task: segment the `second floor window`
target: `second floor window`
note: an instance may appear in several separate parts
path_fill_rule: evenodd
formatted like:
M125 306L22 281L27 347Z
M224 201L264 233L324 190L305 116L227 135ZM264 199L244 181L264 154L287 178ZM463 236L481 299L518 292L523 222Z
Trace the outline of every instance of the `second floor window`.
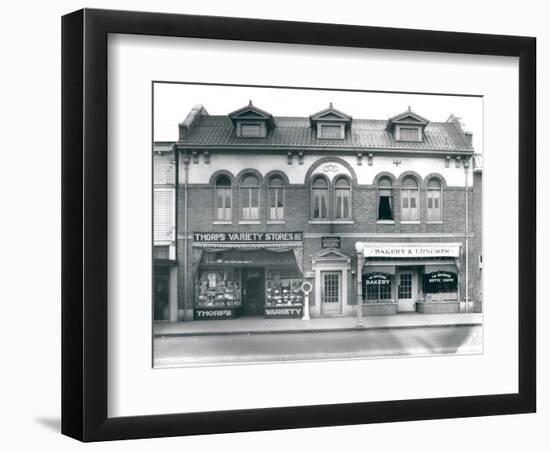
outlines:
M216 220L227 221L231 221L231 200L232 196L231 191L231 183L230 179L226 176L221 176L217 179L215 188L216 194Z
M268 185L269 218L269 220L284 220L284 182L280 177L276 176L270 179Z
M393 198L392 181L388 178L385 177L380 179L378 186L378 220L393 220Z
M318 177L313 180L312 187L312 218L315 220L324 220L328 219L328 182L323 177Z
M419 210L418 206L419 202L419 193L417 181L411 177L406 177L403 181L401 189L401 202L402 206L401 213L401 220L406 221L419 220Z
M259 220L259 183L257 178L252 175L247 175L242 179L240 188L241 194L241 218L245 220Z
M432 221L441 221L441 186L440 182L436 179L432 179L428 182L427 193L427 220Z
M336 215L335 213L336 219L351 219L351 190L349 181L345 178L341 177L342 178L337 179L335 185Z

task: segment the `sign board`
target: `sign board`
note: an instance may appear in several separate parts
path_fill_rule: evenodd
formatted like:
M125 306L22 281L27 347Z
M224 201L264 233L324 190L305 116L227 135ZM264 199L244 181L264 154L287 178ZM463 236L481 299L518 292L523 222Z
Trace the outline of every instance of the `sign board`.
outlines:
M429 293L440 292L442 289L447 290L452 290L457 288L457 274L453 272L443 271L437 271L430 273L423 275L423 288L424 292Z
M374 272L363 275L366 285L378 285L383 286L391 284L391 274L387 273L379 272Z
M264 309L264 317L269 318L301 318L303 311L303 306L279 306L267 307L267 305Z
M370 245L363 245L363 255L366 257L378 257L401 258L422 258L445 257L460 257L460 244L452 243L451 244L437 243L438 244L414 245L416 246L408 245L378 245L374 246Z
M321 237L321 246L323 249L328 248L334 248L339 249L341 246L341 238L338 236L325 236Z
M303 232L193 232L193 243L223 243L227 244L234 243L273 243L296 242L303 242Z
M237 317L239 310L236 308L194 308L194 320L216 320L233 319Z

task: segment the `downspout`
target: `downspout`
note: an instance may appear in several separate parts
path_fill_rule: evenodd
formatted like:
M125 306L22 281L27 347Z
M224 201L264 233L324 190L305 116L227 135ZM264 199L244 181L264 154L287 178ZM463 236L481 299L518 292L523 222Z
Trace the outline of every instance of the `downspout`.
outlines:
M468 158L464 160L465 182L465 238L465 312L468 313L469 311L469 244L469 202L468 175L470 163Z
M178 260L178 198L179 176L179 152L176 144L172 144L172 149L174 156L175 171L174 176L174 245L175 259ZM170 317L171 322L178 322L178 303L177 280L177 272L179 269L176 264L175 268L176 272L175 312L174 317Z
M183 157L184 171L184 242L184 259L183 257L184 265L184 305L185 309L184 316L184 320L187 320L188 308L188 285L189 287L188 278L188 231L188 187L189 167L190 159L186 152Z

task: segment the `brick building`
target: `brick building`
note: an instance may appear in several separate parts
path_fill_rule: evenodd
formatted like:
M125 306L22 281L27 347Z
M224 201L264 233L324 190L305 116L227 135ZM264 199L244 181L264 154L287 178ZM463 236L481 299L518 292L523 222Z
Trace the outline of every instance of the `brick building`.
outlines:
M272 317L301 317L304 313L303 281L311 283L308 312L310 316L396 314L403 312L438 313L481 310L481 206L482 161L472 148L472 136L452 114L446 122L431 122L409 109L387 120L354 118L332 106L306 117L275 117L251 103L225 116L211 116L201 104L194 107L179 127L178 141L154 143L154 198L155 320L225 319L246 315ZM358 299L364 306L358 310Z

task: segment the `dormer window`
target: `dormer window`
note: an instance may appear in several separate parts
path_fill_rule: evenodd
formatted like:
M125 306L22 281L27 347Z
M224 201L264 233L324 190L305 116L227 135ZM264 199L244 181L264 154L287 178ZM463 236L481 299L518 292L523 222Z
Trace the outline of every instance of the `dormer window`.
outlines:
M346 131L351 129L352 117L334 108L331 102L329 107L310 116L310 125L316 132L317 139L345 139L346 135Z
M420 127L412 127L396 126L396 140L401 141L405 141L418 142L422 141L422 132Z
M248 105L229 114L229 117L233 124L235 129L235 136L239 138L263 138L267 137L269 130L275 127L275 122L271 114L254 106L251 100Z
M318 137L325 139L344 139L345 136L344 125L336 124L337 125L329 124L318 124Z
M421 116L413 112L409 106L408 110L402 113L388 119L385 130L392 134L395 141L404 142L422 142L424 129L428 125L429 121Z
M237 137L265 137L266 133L265 132L265 124L261 123L239 123L237 129Z

